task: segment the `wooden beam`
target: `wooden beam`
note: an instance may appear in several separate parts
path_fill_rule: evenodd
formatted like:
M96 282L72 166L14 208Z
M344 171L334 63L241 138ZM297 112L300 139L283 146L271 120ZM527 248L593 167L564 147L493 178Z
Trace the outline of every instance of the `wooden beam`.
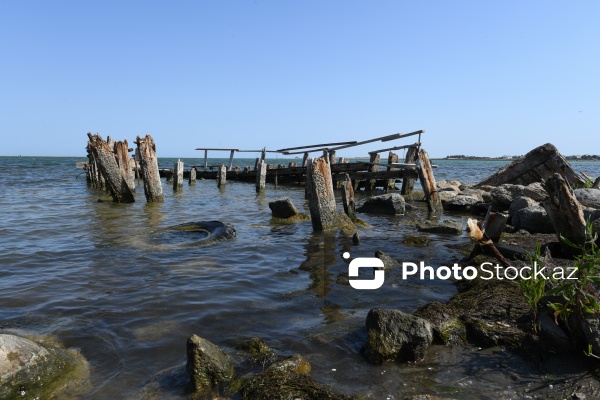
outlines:
M281 152L288 152L286 151L305 149L318 148L318 150L322 150L323 148L327 148L331 146L336 146L340 145L353 144L357 142L355 141L345 141L347 142L328 143L303 146L288 148L280 149L276 151Z

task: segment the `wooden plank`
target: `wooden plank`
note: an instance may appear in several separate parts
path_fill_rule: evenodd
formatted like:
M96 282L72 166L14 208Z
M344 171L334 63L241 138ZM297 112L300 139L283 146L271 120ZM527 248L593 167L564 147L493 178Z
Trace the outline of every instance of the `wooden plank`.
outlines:
M276 150L279 152L288 152L286 151L305 149L318 148L318 150L322 150L323 148L327 148L331 146L336 146L356 143L356 141L346 141L344 142L329 143L321 144L309 145L282 149Z
M391 151L405 149L412 147L420 147L421 143L418 142L413 144L408 145L398 146L393 147L379 150L369 152L369 154L374 153L381 153L387 151Z

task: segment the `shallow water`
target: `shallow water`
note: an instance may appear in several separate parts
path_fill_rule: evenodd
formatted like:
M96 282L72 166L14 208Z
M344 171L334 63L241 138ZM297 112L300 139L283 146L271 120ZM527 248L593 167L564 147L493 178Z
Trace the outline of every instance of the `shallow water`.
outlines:
M434 266L456 262L461 256L447 245L467 241L464 236L431 236L430 247L418 248L403 245L405 237L416 230L407 220L431 218L422 204L413 203L414 209L406 217L360 216L369 226L360 229L361 245L352 247L352 238L341 233L313 234L310 222L287 224L271 222L268 201L289 195L298 208L308 213L303 188L267 185L266 193L257 195L253 184L230 182L220 191L214 181L200 181L175 193L163 179L165 201L161 204L147 204L139 185L136 204L113 204L107 194L88 188L81 170L75 168L76 158L0 157L0 208L2 212L0 235L0 329L52 334L69 347L79 348L90 363L93 389L84 398L134 398L166 371L179 371L185 363L185 342L194 333L222 346L226 351L237 354L230 344L237 338L259 336L280 354L302 353L313 366L312 376L342 392L374 399L393 399L408 393L427 393L469 398L484 391L505 390L511 396L505 377L497 378L465 372L472 359L479 356L478 349L458 355L442 349L421 364L370 366L358 353L365 339L364 322L369 308L382 307L411 312L430 300L447 301L457 290L447 281L401 280L400 269L386 272L385 284L376 291L358 291L338 281L338 277L347 277L347 261L341 257L346 250L354 257L372 257L377 249L403 261L423 261ZM177 246L182 236L161 233L164 228L189 222L217 220L235 225L237 240L198 247ZM494 172L503 162L438 162L436 178L474 182ZM185 398L181 387L163 388L162 397ZM595 177L598 163L583 163L583 169ZM441 217L465 222L466 217L445 214ZM162 165L172 165L172 160L161 160ZM188 166L200 160L183 160ZM199 240L199 233L189 240ZM453 369L443 367L449 362Z

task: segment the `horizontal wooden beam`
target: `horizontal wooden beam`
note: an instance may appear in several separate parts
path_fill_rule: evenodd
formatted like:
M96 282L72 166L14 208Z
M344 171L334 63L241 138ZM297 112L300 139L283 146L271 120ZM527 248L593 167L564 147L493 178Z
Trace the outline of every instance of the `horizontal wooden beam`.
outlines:
M323 144L319 144L303 146L288 148L278 150L276 151L282 152L286 152L292 150L319 148L320 151L324 148L328 148L330 146L336 146L340 145L353 144L357 142L355 141L347 141L345 142L329 143ZM317 151L319 150L315 150L313 151Z
M383 149L369 152L369 154L375 154L387 151L390 151L404 149L411 147L420 147L421 143L418 142L410 145L399 146Z

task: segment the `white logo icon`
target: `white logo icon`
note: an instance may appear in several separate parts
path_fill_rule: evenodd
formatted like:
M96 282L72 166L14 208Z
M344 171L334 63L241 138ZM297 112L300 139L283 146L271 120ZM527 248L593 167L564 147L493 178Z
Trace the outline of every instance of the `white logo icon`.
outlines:
M359 280L353 279L349 279L349 282L352 287L356 289L362 289L371 290L380 288L384 282L384 262L378 258L356 258L349 263L349 277L359 277L359 268L363 267L376 268L383 268L374 270L374 279L363 279ZM349 259L350 255L347 251L343 255L343 259Z

